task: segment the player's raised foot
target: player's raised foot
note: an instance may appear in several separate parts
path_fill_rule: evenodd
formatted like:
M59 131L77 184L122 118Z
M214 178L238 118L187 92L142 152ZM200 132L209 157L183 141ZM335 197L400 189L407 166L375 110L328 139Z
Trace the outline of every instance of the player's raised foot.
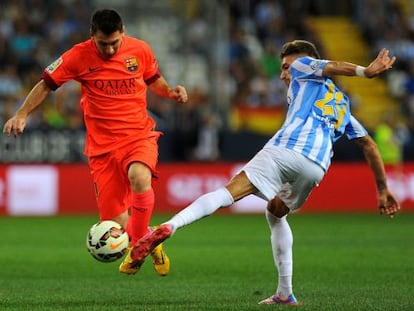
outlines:
M165 252L163 248L163 244L161 243L152 250L151 253L153 264L154 269L158 275L163 276L165 276L169 274L170 268L170 262L169 258Z
M298 306L299 304L294 295L292 294L291 294L286 298L281 298L275 295L270 296L270 297L259 302L258 304L266 305L271 304L276 304L287 305Z
M137 273L144 262L144 260L140 261L136 261L132 260L131 255L132 248L128 250L127 254L122 262L119 267L119 272L130 275L133 275Z
M131 251L131 258L133 263L142 263L149 254L159 245L173 233L172 227L170 225L164 224L156 227L154 231L150 232L140 239L133 247Z

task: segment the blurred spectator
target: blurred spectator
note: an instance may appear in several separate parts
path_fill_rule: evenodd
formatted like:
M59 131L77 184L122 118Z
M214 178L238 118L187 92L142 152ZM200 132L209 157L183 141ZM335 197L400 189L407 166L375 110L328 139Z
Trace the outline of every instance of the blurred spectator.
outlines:
M71 38L74 33L82 31L79 25L77 25L75 20L69 14L70 10L62 4L60 4L51 12L50 17L46 23L45 30L49 46L53 48L53 52L56 54L60 54L64 51L72 46L74 42L72 42Z
M217 116L209 110L205 110L201 117L201 124L198 131L197 142L192 155L192 159L198 161L206 161L208 162L218 160L220 155L219 146L219 122Z
M229 67L230 74L233 78L236 84L236 100L239 100L248 96L248 92L250 80L254 75L255 65L251 56L251 52L248 47L244 39L245 34L244 30L236 29L231 35L229 45L230 60Z
M22 93L22 84L20 79L17 73L17 67L13 64L5 64L4 68L0 68L0 98L4 98L9 97L13 98L15 101Z
M354 12L356 20L358 23L364 37L367 41L371 43L376 42L381 39L383 35L383 31L387 28L384 21L385 9L384 5L379 5L378 0L358 0L354 1L356 8ZM381 28L381 31L378 29ZM369 14L366 13L369 12Z
M191 160L193 151L197 144L199 130L201 122L200 110L198 108L194 103L194 99L195 93L193 92L188 94L192 101L185 105L175 105L173 110L174 122L174 126L172 130L174 134L172 138L173 142L172 146L173 150L172 151L174 160Z
M281 68L281 62L279 54L279 50L277 48L276 44L273 42L266 42L264 52L260 60L261 69L263 70L267 78L271 79L275 77L279 78L279 76Z
M409 63L407 75L405 77L404 81L402 82L403 88L403 95L402 102L403 100L402 110L405 115L410 116L414 116L414 59Z
M187 39L190 51L193 53L201 55L208 58L209 50L209 44L212 44L208 39L210 36L210 28L205 17L203 15L203 6L199 5L194 7L192 11L188 15L188 22L189 24L187 28ZM192 1L190 3L194 3L197 1Z
M248 87L249 91L249 95L246 99L246 103L248 106L255 107L265 106L268 105L269 91L269 85L270 87L269 81L262 71L256 71L250 79Z
M80 101L80 85L76 82L70 81L61 86L58 92L51 93L50 99L44 107L43 112L46 127L50 128L61 129L65 128L74 129L83 128L83 117L79 103Z
M36 64L36 60L34 56L40 40L38 36L34 33L29 30L29 26L28 19L22 15L14 21L14 31L13 35L9 39L9 46L11 54L14 60L18 67L19 74L24 74L28 69Z
M410 143L410 137L409 132L405 125L398 121L395 115L391 113L387 113L384 117L381 123L379 123L375 130L374 137L375 142L377 143L378 149L384 162L388 169L388 172L394 175L394 180L399 180L401 183L403 178L404 154L405 147Z
M283 16L284 12L278 1L265 0L263 1L258 1L253 14L254 22L257 28L257 36L262 44L267 47L270 43L274 45L281 46L283 45L285 38L284 30L286 30L285 23Z
M374 137L383 160L386 165L398 166L402 163L403 157L403 144L402 137L399 136L397 132L397 126L395 118L391 114L387 114L383 119L383 121L376 127Z
M0 120L2 123L12 116L15 107L17 103L20 96L22 96L23 86L17 74L17 67L12 64L8 64L0 67L0 106L1 116Z

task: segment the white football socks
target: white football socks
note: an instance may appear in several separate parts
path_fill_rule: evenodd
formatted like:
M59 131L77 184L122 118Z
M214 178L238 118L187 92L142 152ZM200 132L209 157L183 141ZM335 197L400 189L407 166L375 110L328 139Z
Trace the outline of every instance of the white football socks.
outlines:
M276 217L266 210L266 216L271 232L271 241L272 249L275 265L278 271L278 286L276 292L277 297L285 298L292 294L292 286L293 264L292 252L293 240L292 232L285 216L281 218Z
M189 206L182 210L165 223L173 227L173 233L179 228L194 222L198 220L214 213L218 209L222 207L226 207L234 203L233 197L230 194L226 188L220 188L220 189L203 195L197 199L191 204Z

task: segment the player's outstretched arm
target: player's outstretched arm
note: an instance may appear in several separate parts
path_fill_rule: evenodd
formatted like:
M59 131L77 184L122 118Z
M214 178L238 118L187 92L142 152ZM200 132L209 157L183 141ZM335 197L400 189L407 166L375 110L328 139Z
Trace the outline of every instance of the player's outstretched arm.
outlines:
M362 149L366 160L370 168L373 173L375 179L378 192L378 205L381 213L393 218L394 214L400 210L400 206L394 194L388 189L385 170L383 161L380 155L379 151L375 142L368 134L366 136L358 138L354 140Z
M180 85L175 86L177 87L171 88L167 82L164 77L160 76L159 78L149 85L149 87L151 91L159 96L168 98L173 100L179 103L186 103L188 100L188 96L185 87L184 87Z
M389 50L383 48L379 53L375 59L366 67L355 64L349 62L339 61L329 61L326 65L323 71L323 75L326 76L342 75L347 76L359 76L364 77L371 78L375 77L388 70L391 69L396 60L396 56L390 57L389 54Z
M396 57L395 56L391 57L389 55L389 50L383 48L379 53L377 57L371 62L369 66L365 68L363 72L366 77L371 78L377 76L382 73L392 68L392 66L395 62L396 61Z
M42 79L34 86L19 109L17 111L14 116L7 121L6 122L3 128L3 133L10 136L11 132L16 137L22 134L26 126L26 122L28 115L38 107L44 100L50 92L50 89Z

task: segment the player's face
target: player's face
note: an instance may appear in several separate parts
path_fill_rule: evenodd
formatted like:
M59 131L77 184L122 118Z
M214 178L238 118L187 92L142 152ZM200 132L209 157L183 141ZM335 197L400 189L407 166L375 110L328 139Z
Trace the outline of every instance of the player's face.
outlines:
M298 58L298 55L288 55L282 58L280 78L288 87L290 85L291 77L289 67L290 69L290 66L295 59Z
M117 31L109 35L105 35L105 34L98 30L97 32L91 35L93 40L95 41L96 46L99 53L103 58L108 59L114 56L119 48L121 44L123 35L124 35L124 31Z
M291 54L293 55L288 55L282 58L281 71L280 75L280 79L289 87L291 80L290 70L290 66L293 62L295 60L300 57L305 56L307 55L305 54Z

